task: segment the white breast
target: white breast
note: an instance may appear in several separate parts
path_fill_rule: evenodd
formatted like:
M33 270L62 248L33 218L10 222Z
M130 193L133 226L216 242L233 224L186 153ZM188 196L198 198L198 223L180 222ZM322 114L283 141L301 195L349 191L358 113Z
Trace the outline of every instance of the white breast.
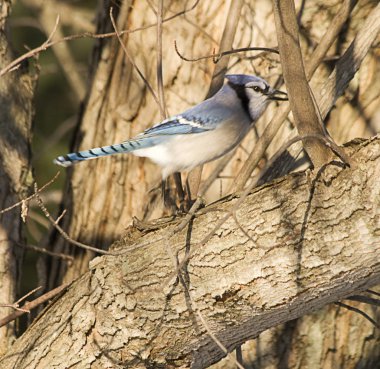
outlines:
M227 153L239 144L249 130L250 124L249 119L242 119L237 122L233 121L224 122L221 126L216 129L200 133L177 135L172 137L168 137L166 141L158 145L152 147L134 151L133 154L137 156L148 157L154 162L162 167L163 173L163 179L175 172L186 171L190 170L197 166L216 159Z

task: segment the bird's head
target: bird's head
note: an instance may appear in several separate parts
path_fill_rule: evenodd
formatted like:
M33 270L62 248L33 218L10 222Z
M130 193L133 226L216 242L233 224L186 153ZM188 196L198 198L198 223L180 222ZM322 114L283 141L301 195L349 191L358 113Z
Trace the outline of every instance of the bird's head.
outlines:
M243 107L251 117L252 121L256 121L263 112L270 101L275 100L288 100L287 95L285 92L273 89L265 80L259 77L255 76L240 74L233 74L225 76L228 81L228 85L234 90L241 101Z

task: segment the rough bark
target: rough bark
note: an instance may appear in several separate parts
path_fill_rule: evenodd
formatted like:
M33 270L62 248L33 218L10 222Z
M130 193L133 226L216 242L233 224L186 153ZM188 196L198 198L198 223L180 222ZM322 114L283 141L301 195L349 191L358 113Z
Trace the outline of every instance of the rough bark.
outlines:
M34 79L27 71L25 66L0 78L0 210L5 209L25 197L32 178L30 164L30 149L32 114L33 112L32 101L34 89ZM22 241L22 221L19 206L7 212L0 214L0 303L13 303L16 299L17 288L20 275L20 265L22 258L22 250L18 246ZM12 55L7 38L6 27L6 22L11 9L9 1L1 1L0 6L0 69L11 61ZM6 350L14 338L14 324L10 324L0 329L0 353ZM1 314L7 315L11 309L0 307Z
M356 314L329 306L317 313L287 324L283 327L265 332L248 351L250 362L261 368L310 368L319 367L370 368L367 363L376 363L380 360L375 348L379 342L378 332ZM74 211L64 218L66 228L74 238L99 246L106 246L121 234L133 215L151 214L152 206L143 209L141 202L148 202L149 191L159 174L156 167L147 162L124 156L91 163L91 167L76 166L72 184L65 196L64 207ZM110 143L137 133L158 119L158 108L134 74L116 42L101 41L100 46L95 52L99 58L89 98L84 108L83 123L77 131L75 149ZM209 54L217 45L225 20L228 1L202 0L195 11L164 26L164 68L165 91L170 113L176 113L199 102L207 92L213 68L210 60L190 64L178 59L171 46L173 39L177 40L180 50L187 56L199 56ZM335 140L341 143L358 136L367 136L379 130L380 117L378 88L380 79L379 48L370 51L356 77L328 118L329 131ZM244 3L234 47L276 45L274 22L270 3L266 0ZM313 0L305 2L301 18L301 43L303 55L309 55L330 25L333 14L340 6L341 1L328 1ZM312 84L315 92L327 78L334 64L334 57L341 55L361 27L371 9L377 5L377 0L359 0L355 12L329 53L328 59L318 70ZM256 127L257 131L250 133L230 164L206 196L210 200L226 194L251 149L276 108L273 104ZM156 37L154 29L124 38L129 48L152 82L156 80L153 49ZM232 58L229 73L257 73L273 84L281 73L277 58L267 54L266 58L247 59ZM153 23L157 20L144 1L122 2L121 9L112 1L120 28L133 28L142 24ZM269 157L287 137L292 128L289 122L284 124L267 153ZM87 269L87 262L91 255L79 260L67 276L68 280ZM51 269L51 287L64 275L63 266L48 262ZM99 32L109 31L108 1L104 1L105 9L101 11ZM185 2L170 1L170 11L182 10ZM54 240L59 251L71 248L66 243ZM124 11L129 4L135 6L128 12ZM212 164L204 170L206 176ZM230 367L223 363L223 369Z
M229 350L269 328L312 312L330 303L367 289L380 283L380 187L378 179L380 172L380 137L368 141L358 140L345 148L355 165L351 168L343 168L339 164L330 163L313 178L307 173L293 174L256 189L236 212L236 221L231 217L206 244L199 248L199 243L217 221L233 206L237 199L232 198L205 208L194 220L188 229L167 239L175 223L143 235L133 228L114 246L119 255L96 258L91 264L90 271L74 282L63 296L52 303L0 361L1 368L107 368L138 368L179 367L204 368L225 356L209 335L198 314L202 315L210 329ZM174 271L172 255L180 262L188 254L188 261L183 265L179 282Z

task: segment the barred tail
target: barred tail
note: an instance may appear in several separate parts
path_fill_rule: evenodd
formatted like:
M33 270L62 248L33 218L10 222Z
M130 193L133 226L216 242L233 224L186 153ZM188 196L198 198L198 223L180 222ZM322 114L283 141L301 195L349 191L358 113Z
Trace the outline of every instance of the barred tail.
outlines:
M122 143L98 148L94 148L89 150L82 151L75 153L69 153L69 154L57 157L53 162L58 165L65 167L67 167L78 162L96 158L104 156L117 154L120 153L126 153L143 148L147 146L145 141L145 145L141 140L130 140Z

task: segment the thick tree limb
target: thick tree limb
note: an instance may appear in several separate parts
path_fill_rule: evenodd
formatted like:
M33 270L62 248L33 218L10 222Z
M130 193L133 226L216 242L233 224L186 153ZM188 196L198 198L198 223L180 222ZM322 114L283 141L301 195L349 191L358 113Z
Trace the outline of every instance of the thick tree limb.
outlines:
M303 173L293 174L257 189L249 196L236 214L239 225L231 218L202 249L195 246L237 200L220 202L203 210L196 218L189 229L169 239L164 239L174 225L143 235L133 228L116 247L135 249L118 257L104 256L95 259L91 264L91 270L71 285L63 297L51 304L27 332L17 341L10 352L0 360L0 368L56 367L87 368L111 367L116 368L179 367L204 368L220 359L224 355L207 333L199 317L199 312L215 335L229 350L269 328L311 312L327 304L358 293L380 282L380 142L379 137L367 141L356 141L346 149L356 164L353 169L343 169L338 165L330 164L322 168L313 181ZM181 280L186 284L186 288L174 278L167 286L164 282L174 272L171 257L164 251L168 246L180 262L190 252L192 256L182 271ZM148 246L137 247L148 242Z

